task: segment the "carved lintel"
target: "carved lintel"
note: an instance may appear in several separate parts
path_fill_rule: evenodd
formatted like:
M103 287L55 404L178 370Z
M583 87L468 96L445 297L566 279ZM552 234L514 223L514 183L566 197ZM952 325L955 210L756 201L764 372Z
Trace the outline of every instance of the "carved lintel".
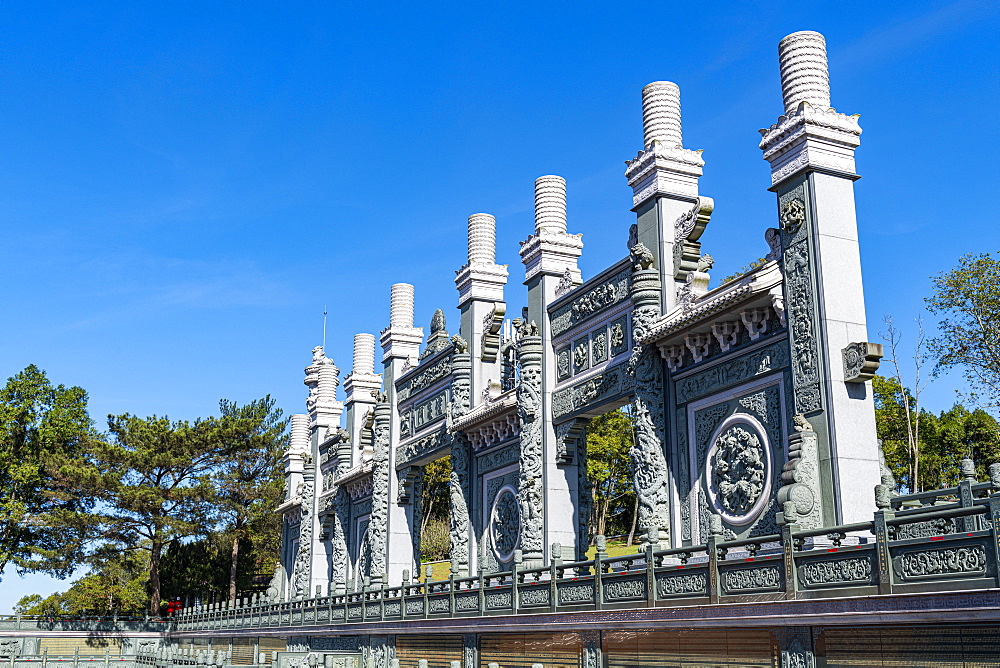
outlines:
M853 342L843 349L844 371L844 382L855 383L862 383L872 379L876 374L883 356L883 345L869 342Z
M495 302L492 309L486 316L483 323L484 329L481 340L482 351L481 356L482 361L491 363L496 361L500 345L500 331L506 312L506 304L503 302Z
M416 466L409 466L397 472L399 484L397 495L397 505L404 505L410 503L413 498L414 485L420 478L422 474L422 467Z

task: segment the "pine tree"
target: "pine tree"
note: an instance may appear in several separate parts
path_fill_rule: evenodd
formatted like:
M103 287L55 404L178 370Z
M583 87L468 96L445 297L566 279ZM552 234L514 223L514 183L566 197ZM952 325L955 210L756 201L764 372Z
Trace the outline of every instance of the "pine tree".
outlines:
M88 532L87 510L93 506L93 500L78 490L78 482L94 476L86 457L87 449L97 440L87 408L87 393L79 387L53 386L42 370L32 364L9 380L0 392L0 552L0 572L11 562L19 572L44 571L61 578L70 575L78 564Z

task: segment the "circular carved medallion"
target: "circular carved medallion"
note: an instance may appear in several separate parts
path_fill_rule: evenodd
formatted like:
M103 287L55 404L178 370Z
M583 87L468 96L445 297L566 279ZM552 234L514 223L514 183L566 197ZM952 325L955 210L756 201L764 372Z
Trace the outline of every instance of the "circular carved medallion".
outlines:
M520 510L515 490L510 486L504 486L499 491L494 499L493 505L490 513L489 532L492 548L497 559L501 562L507 562L512 559L514 551L518 547L520 536Z
M770 468L769 446L763 430L753 419L743 415L734 415L722 425L713 440L706 468L706 484L710 498L717 511L730 523L743 524L753 521L766 500L766 494L769 488Z

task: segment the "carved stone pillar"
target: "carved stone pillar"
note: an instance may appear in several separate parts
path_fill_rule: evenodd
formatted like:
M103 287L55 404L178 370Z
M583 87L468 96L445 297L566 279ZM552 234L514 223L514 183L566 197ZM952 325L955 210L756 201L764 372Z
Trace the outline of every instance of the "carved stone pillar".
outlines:
M312 557L314 482L312 468L308 468L300 489L301 498L298 551L295 558L293 580L293 590L295 598L310 598L310 588Z
M457 577L464 577L470 573L470 524L469 507L471 484L469 475L470 443L463 433L451 433L451 462L452 470L449 481L451 574ZM464 415L471 409L471 382L472 362L466 341L457 335L452 340L456 350L452 358L452 367L453 379L448 416L449 429L453 421Z
M335 593L345 592L348 575L349 555L346 537L345 529L349 521L349 498L346 490L340 487L334 487L335 491L329 498L333 510L328 521L331 546L331 580Z
M463 668L479 668L478 634L463 634Z
M543 491L542 413L541 398L542 342L540 336L532 334L521 336L518 350L521 374L517 392L518 411L520 427L519 487L518 491L520 515L520 547L527 568L542 561L544 552ZM523 329L527 334L531 329L530 324Z
M368 552L370 556L370 577L373 585L383 583L386 572L387 526L389 507L389 456L391 407L382 394L374 410L373 441L373 468L372 507L368 529Z
M626 370L634 379L635 394L633 401L636 435L631 450L635 491L638 498L638 513L637 526L643 532L645 542L655 545L669 541L669 503L668 470L663 448L664 440L664 382L662 364L655 346L643 346L638 343L646 334L650 326L660 315L660 284L659 271L652 267L652 254L642 243L632 246L633 270L630 291L633 304L632 325L634 348Z

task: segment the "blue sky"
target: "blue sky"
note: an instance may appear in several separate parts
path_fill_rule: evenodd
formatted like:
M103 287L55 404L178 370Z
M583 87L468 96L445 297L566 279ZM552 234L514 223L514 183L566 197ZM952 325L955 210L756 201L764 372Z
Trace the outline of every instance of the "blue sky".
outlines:
M517 242L532 232L533 178L556 173L568 180L570 231L584 233L583 273L588 277L622 256L632 216L623 163L641 148L640 89L649 81L667 79L681 86L685 146L704 149L706 165L700 191L717 202L702 248L716 257L715 276L724 276L766 252L763 231L777 219L756 129L772 124L782 110L776 52L778 39L798 29L820 30L828 40L834 107L862 116L856 192L870 338L877 342L883 314L893 314L911 346L932 275L948 270L963 253L1000 250L997 208L1000 15L993 2L825 3L505 3L49 2L9 0L0 9L2 72L0 298L7 325L0 329L0 373L7 377L34 362L55 381L87 388L98 425L108 413L165 414L177 419L212 414L220 397L244 402L270 393L289 414L303 410L302 370L321 337L323 304L330 308L328 352L347 373L354 332L378 333L388 322L389 285L400 281L415 283L418 326L441 306L457 325L454 273L464 262L467 215L484 210L498 216L498 260L511 266L510 312L524 300ZM65 583L6 574L0 586L0 614L25 593L65 589ZM960 378L937 379L924 393L928 408L949 408Z

